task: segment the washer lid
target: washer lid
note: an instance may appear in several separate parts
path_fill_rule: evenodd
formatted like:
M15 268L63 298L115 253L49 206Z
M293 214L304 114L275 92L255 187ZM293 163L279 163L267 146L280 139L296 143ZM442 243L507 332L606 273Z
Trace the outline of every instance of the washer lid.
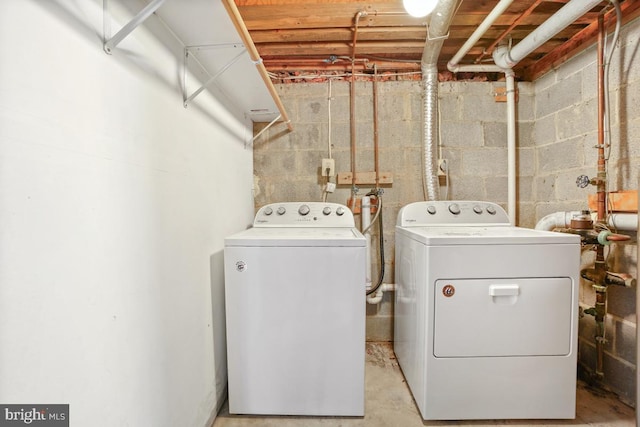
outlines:
M488 244L497 245L532 244L579 244L581 238L577 235L537 230L525 228L508 226L461 226L403 227L397 226L396 232L430 246L439 245L484 245Z
M225 246L245 246L268 247L289 247L293 246L302 247L363 247L367 244L364 236L355 228L348 228L344 227L336 228L307 228L291 227L269 228L254 227L225 238Z

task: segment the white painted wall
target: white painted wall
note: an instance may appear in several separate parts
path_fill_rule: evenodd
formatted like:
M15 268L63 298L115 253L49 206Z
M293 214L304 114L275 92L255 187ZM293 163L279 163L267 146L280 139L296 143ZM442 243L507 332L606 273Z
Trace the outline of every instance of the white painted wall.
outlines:
M252 152L243 145L251 133L250 124L238 120L206 93L199 97L194 108L183 109L179 72L181 61L148 32L146 25L130 35L112 57L102 51L102 0L2 0L0 7L0 403L70 403L71 426L208 426L224 396L226 381L222 256L224 237L247 226L252 218ZM114 10L113 32L122 27L125 12Z

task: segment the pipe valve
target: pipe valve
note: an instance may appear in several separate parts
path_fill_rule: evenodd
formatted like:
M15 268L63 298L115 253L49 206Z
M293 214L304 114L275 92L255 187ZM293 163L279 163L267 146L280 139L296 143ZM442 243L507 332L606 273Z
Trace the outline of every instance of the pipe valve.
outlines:
M581 175L577 177L576 181L576 185L580 188L586 188L591 182L591 181L587 175Z

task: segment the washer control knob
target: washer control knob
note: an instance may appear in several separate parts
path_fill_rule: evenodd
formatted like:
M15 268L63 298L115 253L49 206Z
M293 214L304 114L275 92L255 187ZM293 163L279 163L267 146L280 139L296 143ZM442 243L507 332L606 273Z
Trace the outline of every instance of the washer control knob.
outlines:
M476 205L473 207L473 211L477 214L481 214L482 212L482 207L480 205Z
M452 214L456 215L460 214L460 209L459 205L454 203L454 204L449 205L449 210Z
M494 215L496 214L496 210L495 207L491 206L487 206L486 210L489 214Z
M330 215L331 213L331 208L327 206L327 207L324 208L322 212L323 212L324 215Z
M436 207L432 205L429 205L427 208L427 212L432 215L434 215L436 212Z
M339 207L336 209L336 213L338 216L342 216L345 212L344 208L343 207Z
M280 206L279 208L278 206L277 213L279 215L284 215L286 212L286 208L282 206Z
M298 213L303 216L309 214L310 210L309 206L305 204L306 205L301 205L298 210Z
M266 207L264 210L264 215L268 216L272 215L273 211L274 210L270 207Z

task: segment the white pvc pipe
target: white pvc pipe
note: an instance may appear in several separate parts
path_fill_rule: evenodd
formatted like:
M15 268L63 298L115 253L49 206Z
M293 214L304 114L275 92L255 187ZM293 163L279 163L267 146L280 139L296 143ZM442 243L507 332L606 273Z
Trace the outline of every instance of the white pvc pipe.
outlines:
M501 0L477 28L456 54L452 57L447 66L450 71L455 72L460 61L477 42L493 24L513 2L513 0Z
M393 284L383 283L375 294L369 295L366 299L367 303L374 305L379 303L383 300L384 292L395 291L397 285Z
M552 231L553 229L558 228L568 227L570 223L572 217L581 213L580 211L570 211L566 212L555 212L544 217L536 224L535 229L538 230Z
M456 65L454 66L450 64L448 66L449 71L456 73L459 72L505 72L505 70L493 64L484 64L472 65L474 64L466 65Z
M568 211L564 212L555 212L544 217L536 224L535 229L538 230L542 230L551 231L556 228L560 228L569 227L573 217L581 214L581 211ZM607 226L613 229L621 231L638 231L638 214L628 213L615 213L608 216ZM591 216L594 221L597 219L597 213L592 213Z
M528 55L558 33L571 24L601 2L601 0L572 0L564 6L521 41L521 42L509 49L505 46L499 47L493 52L493 57L495 64L503 68L511 68Z
M513 70L510 69L505 71L506 81L507 109L507 144L508 166L508 213L511 225L516 225L516 137L515 87L515 79Z
M366 241L366 288L367 290L371 289L372 283L372 271L371 248L371 234L370 230L364 233ZM371 204L369 196L363 196L361 203L361 228L363 231L368 229L371 223Z
M638 214L633 214L615 213L609 215L608 221L607 225L613 229L623 231L638 231ZM595 221L597 214L593 212L592 217Z

